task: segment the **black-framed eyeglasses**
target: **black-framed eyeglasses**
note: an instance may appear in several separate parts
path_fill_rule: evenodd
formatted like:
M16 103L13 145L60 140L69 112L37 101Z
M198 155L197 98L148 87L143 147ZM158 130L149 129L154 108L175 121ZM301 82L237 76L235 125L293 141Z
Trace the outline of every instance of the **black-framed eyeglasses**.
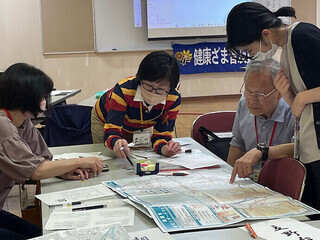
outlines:
M260 102L263 101L278 89L275 88L270 92L268 94L258 93L251 93L248 91L242 91L242 89L245 84L245 81L240 88L240 92L246 99L250 99L252 97L256 97Z
M151 92L154 90L156 94L161 95L167 95L169 92L164 89L160 88L155 88L152 86L146 83L141 81L141 84L144 89Z

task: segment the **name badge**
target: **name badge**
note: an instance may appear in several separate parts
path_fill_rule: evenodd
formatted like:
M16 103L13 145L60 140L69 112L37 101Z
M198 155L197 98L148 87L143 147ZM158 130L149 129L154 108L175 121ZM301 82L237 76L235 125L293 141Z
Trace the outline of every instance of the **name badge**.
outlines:
M135 145L135 147L150 147L151 145L151 135L150 131L146 130L140 130L133 133L133 141Z

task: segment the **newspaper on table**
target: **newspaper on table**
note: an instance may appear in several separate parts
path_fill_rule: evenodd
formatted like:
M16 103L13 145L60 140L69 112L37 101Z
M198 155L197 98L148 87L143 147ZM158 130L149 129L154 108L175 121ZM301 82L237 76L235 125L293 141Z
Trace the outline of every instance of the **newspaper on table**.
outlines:
M195 170L189 171L189 176L162 176L156 175L139 178L130 178L103 182L103 184L112 189L122 196L128 198L132 201L142 205L147 209L160 229L165 232L179 231L206 228L210 228L219 227L246 220L267 219L309 215L318 213L320 212L296 200L290 198L259 185L248 179L237 179L234 184L229 184L230 172L218 168L214 169Z

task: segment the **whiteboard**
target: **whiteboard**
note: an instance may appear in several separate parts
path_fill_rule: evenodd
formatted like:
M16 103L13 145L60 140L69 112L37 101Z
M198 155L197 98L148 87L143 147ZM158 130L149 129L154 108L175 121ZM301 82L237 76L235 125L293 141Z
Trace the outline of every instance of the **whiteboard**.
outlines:
M138 51L159 50L172 50L172 43L191 44L205 41L216 42L226 41L226 38L207 38L195 39L173 40L156 40L148 41L147 28L147 11L146 0L141 0L142 27L134 27L134 19L133 0L93 0L93 5L95 28L95 34L96 52ZM290 0L253 0L269 6L290 6Z

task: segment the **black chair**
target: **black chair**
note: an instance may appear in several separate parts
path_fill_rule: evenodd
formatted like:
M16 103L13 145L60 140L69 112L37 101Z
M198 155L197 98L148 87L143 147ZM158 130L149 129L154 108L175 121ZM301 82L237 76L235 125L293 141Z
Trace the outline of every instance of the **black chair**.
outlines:
M91 113L92 107L86 106L82 106L74 104L67 104L63 105L51 107L48 113L46 113L46 117L44 134L44 138L46 142L49 147L60 146L74 145L85 144L92 144L91 125Z

